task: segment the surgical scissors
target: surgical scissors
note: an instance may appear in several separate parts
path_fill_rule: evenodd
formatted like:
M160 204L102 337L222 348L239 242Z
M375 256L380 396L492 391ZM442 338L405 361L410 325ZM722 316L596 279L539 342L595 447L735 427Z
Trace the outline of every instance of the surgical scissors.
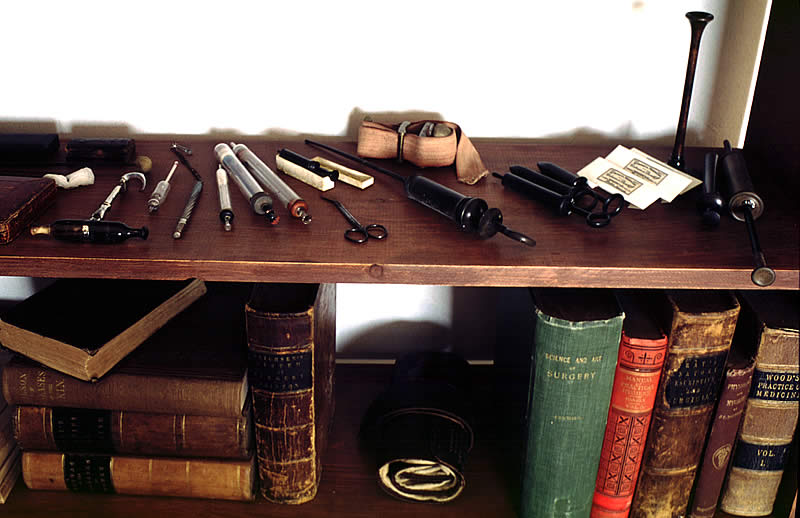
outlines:
M321 196L322 199L335 205L339 211L343 214L352 227L344 232L345 239L354 243L364 243L371 238L380 240L388 237L388 232L384 226L380 224L370 224L365 226L358 222L355 218L343 204L336 200Z

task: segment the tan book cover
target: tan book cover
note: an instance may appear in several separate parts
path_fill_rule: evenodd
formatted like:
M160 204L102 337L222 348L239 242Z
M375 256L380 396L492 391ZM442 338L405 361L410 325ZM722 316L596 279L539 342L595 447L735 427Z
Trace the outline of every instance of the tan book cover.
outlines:
M798 396L800 389L800 334L798 330L800 319L800 296L798 292L756 291L739 293L742 304L742 316L736 338L750 342L755 349L755 370L731 462L731 466L720 501L720 509L727 513L743 516L762 516L771 514L789 453L789 448L796 430L798 418Z
M183 281L153 281L110 279L61 279L11 308L0 320L0 344L44 365L82 380L97 380L105 374L121 360L174 317L206 293L205 283L198 279Z

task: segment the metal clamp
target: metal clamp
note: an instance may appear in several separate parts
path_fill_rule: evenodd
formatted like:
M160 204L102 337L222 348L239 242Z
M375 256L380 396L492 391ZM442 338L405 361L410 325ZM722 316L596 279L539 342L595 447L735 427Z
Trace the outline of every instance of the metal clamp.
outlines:
M404 139L407 132L407 129L410 124L410 121L402 121L397 130L398 135L397 156L397 162L402 164L403 160L403 155Z

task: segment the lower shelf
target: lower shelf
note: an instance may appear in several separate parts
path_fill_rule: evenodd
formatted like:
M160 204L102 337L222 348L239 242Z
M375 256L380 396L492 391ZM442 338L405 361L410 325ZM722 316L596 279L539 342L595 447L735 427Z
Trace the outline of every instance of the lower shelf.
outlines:
M5 516L45 517L50 518L79 515L125 517L160 516L185 517L210 516L223 517L246 516L295 517L339 516L356 517L414 517L517 516L510 473L502 460L515 454L504 449L505 443L497 438L491 417L478 422L475 446L468 458L465 470L467 486L459 498L448 504L416 504L399 501L385 494L378 485L374 467L367 454L359 449L357 434L361 418L368 405L386 387L392 367L388 365L337 365L335 381L336 405L333 429L324 460L322 481L316 499L300 506L289 506L270 503L259 497L254 503L248 503L178 498L85 494L28 490L21 479L0 511ZM490 366L475 366L476 385L486 389L481 391L486 400L478 403L482 407L489 404L492 383ZM479 415L488 416L490 411L479 408Z

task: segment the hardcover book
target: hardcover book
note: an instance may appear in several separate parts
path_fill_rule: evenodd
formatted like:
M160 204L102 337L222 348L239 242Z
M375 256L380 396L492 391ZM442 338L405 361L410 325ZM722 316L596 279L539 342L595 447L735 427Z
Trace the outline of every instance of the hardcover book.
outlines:
M727 291L703 290L669 290L661 298L659 313L663 328L668 331L669 349L660 380L651 423L630 515L635 518L670 518L685 514L694 480L718 397L740 307L734 295Z
M157 413L241 417L248 393L245 331L243 309L251 286L245 283L208 283L208 294L176 316L97 382L83 381L25 358L16 357L4 368L2 377L3 393L10 404L38 406L68 407Z
M203 457L217 458L246 459L252 457L253 449L252 411L248 404L239 417L131 412L120 410L100 410L81 408L25 406L21 405L15 408L13 429L18 445L25 450L98 453L146 456Z
M532 353L533 357L527 416L527 442L523 466L521 514L527 517L554 516L589 516L601 452L624 316L611 290L532 289L535 307L535 323Z
M253 459L243 460L194 459L160 457L140 457L25 451L22 455L22 473L25 484L30 490L44 490L181 497L248 501L253 499L254 472Z
M625 315L618 358L597 478L591 513L592 518L610 517L627 518L638 476L661 372L666 357L668 338L656 320L651 304L652 292L648 291L619 291L617 295Z
M751 384L754 367L753 357L742 352L735 340L730 353L725 378L698 473L689 514L690 518L712 518L715 514L720 494L735 442L740 422Z
M741 324L737 330L737 339L748 340L756 348L754 373L748 399L744 410L736 446L720 504L720 508L727 513L746 516L763 516L771 513L786 462L788 451L798 422L798 394L800 390L799 344L800 296L797 291L749 291L740 293L743 314Z
M98 379L171 319L206 293L205 283L198 279L183 281L155 281L108 279L61 279L12 307L0 321L0 344L44 365L82 380Z
M56 197L57 188L55 183L52 179L9 176L0 176L0 244L6 244L10 242L39 217L54 201Z
M321 456L326 443L334 409L333 384L335 349L335 284L263 284L255 285L246 309L247 336L249 349L248 362L253 406L258 468L262 495L268 500L280 503L299 504L315 498L322 471Z

